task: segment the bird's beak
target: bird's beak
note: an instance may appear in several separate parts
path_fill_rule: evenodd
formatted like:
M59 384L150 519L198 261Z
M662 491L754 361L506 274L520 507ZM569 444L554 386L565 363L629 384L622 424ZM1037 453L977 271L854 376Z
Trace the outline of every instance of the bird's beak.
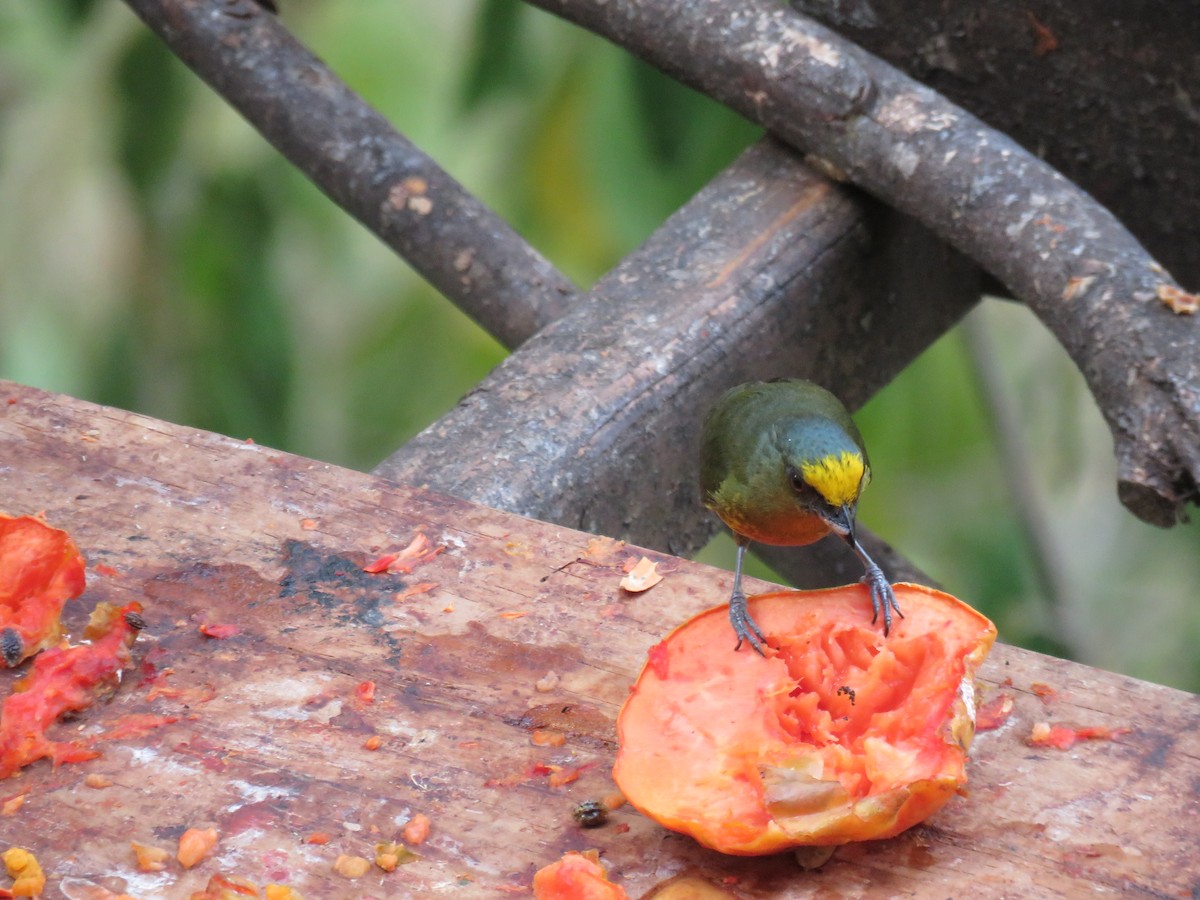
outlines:
M827 521L833 532L853 542L855 538L855 508L851 505L843 505L833 511L831 515L827 516Z

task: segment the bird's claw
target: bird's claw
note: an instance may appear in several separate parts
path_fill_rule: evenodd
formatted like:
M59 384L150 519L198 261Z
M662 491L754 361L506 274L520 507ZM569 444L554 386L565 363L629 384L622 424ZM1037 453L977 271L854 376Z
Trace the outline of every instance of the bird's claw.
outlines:
M876 564L868 567L861 580L869 589L870 593L873 613L871 623L875 625L882 610L884 622L883 630L885 638L890 633L893 619L893 612L902 619L904 616L896 600L893 588L880 568Z
M731 598L729 606L729 612L730 620L738 639L735 649L735 653L745 641L761 656L765 656L764 647L766 639L764 634L749 613L745 594L736 591Z

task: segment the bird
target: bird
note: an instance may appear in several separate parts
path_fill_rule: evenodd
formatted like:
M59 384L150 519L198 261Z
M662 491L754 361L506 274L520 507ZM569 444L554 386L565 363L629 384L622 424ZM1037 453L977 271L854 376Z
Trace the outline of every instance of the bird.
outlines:
M892 627L893 613L903 618L889 580L858 541L855 521L858 499L872 477L863 439L845 407L831 392L810 381L797 378L741 384L728 390L717 399L704 419L700 444L699 474L704 503L731 531L738 547L729 615L737 640L735 651L747 643L762 655L766 637L749 613L742 585L743 558L750 542L783 546L806 546L834 533L847 543L865 567L862 581L870 590L874 625L882 612L885 638Z

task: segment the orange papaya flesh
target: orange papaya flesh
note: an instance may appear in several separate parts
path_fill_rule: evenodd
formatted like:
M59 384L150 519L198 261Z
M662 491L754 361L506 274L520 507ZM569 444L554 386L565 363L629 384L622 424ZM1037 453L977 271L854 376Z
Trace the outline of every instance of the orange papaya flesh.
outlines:
M85 562L76 545L67 533L31 516L14 517L0 514L0 665L14 666L44 649L54 646L61 638L61 614L66 601L82 594L85 584Z
M563 857L536 872L533 883L534 900L628 900L628 895L621 887L609 881L605 871L594 851L583 853L568 851Z
M798 846L831 845L893 836L936 812L964 783L967 752L974 733L974 674L993 644L997 631L988 619L950 595L918 585L897 584L894 591L905 618L896 620L888 638L871 621L870 595L862 584L817 591L771 593L749 598L750 612L768 637L767 655L735 650L726 605L707 611L682 625L653 649L617 720L619 750L613 776L629 804L666 827L690 835L706 847L736 855L765 855Z
M29 674L14 685L14 692L0 704L0 779L6 778L38 759L50 757L55 765L92 759L100 754L85 743L51 741L45 733L63 714L81 711L117 686L121 670L129 664L133 645L140 627L141 604L134 601L119 608L107 603L98 603L84 632L87 642L76 646L55 646L41 653L32 663Z

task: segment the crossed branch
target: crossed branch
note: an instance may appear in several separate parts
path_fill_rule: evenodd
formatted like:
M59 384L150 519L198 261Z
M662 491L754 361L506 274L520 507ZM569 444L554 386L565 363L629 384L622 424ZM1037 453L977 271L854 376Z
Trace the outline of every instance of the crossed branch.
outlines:
M509 348L520 347L453 410L378 466L377 473L512 511L687 554L703 544L713 529L694 487L692 456L699 412L722 387L749 378L781 374L819 376L857 407L972 307L985 271L1031 308L1080 367L1114 435L1120 499L1140 518L1165 527L1175 522L1200 485L1200 328L1195 297L1182 290L1111 213L1049 166L949 101L806 17L767 0L530 0L614 42L764 126L773 136L753 146L590 291L581 293L507 225L402 136L252 0L125 0L147 25L311 180ZM785 563L778 568L802 584L813 579Z

